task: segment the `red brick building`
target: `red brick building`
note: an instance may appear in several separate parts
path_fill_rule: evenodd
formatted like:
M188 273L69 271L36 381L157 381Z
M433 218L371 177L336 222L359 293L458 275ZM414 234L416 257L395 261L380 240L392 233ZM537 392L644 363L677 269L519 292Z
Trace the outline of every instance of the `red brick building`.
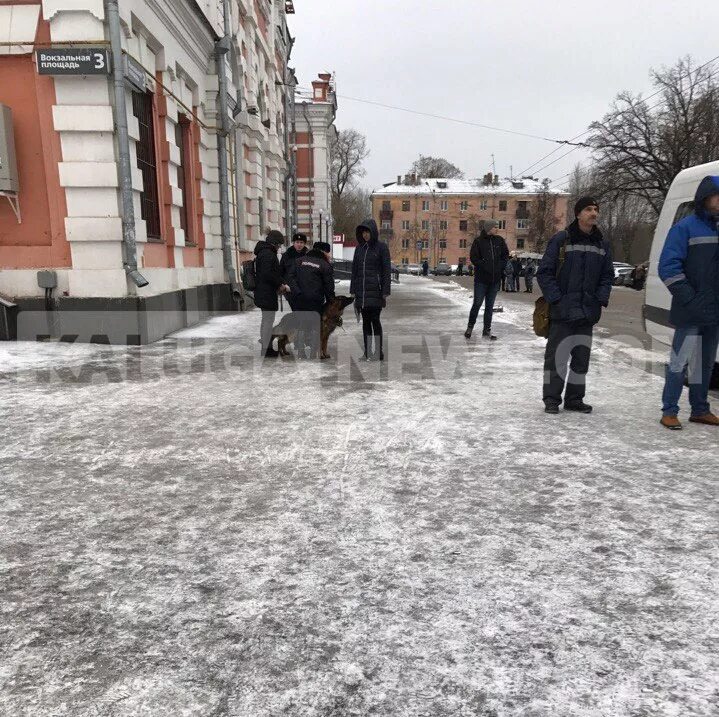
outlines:
M409 175L374 192L372 196L373 216L379 225L381 238L389 244L393 260L396 264L419 263L427 259L431 267L443 262L450 264L468 263L471 244L481 229L481 221L491 217L499 222L499 234L505 238L511 251L535 251L529 240L530 220L534 205L542 195L543 187L541 181L531 178L510 180L489 174L480 179L461 180L455 179L422 179ZM548 193L554 204L555 225L557 230L565 224L569 194L550 189Z

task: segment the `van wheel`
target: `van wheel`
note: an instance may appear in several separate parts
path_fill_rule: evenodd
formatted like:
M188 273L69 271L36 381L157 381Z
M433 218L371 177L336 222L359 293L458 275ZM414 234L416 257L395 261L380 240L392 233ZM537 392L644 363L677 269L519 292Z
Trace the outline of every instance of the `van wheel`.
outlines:
M710 382L710 388L713 390L719 390L719 363L715 363L714 368Z

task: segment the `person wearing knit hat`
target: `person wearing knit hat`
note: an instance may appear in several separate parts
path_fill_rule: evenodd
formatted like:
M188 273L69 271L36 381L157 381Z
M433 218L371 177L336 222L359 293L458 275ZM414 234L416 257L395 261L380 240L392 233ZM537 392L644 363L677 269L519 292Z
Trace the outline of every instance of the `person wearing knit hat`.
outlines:
M549 242L537 272L537 279L545 300L550 306L550 330L545 354L543 398L547 414L558 414L563 399L564 410L587 414L592 412L592 406L584 402L594 326L600 319L603 307L608 306L614 279L614 271L610 246L598 228L599 204L593 197L581 197L575 206L575 220L564 230L554 235Z
M470 339L481 307L484 302L483 338L493 341L498 340L491 331L495 300L500 288L504 269L509 257L509 251L504 239L497 234L498 222L493 219L485 219L480 235L473 242L470 253L470 259L475 268L474 277L474 298L470 313L466 330L464 334L465 338Z
M266 357L275 357L279 354L271 345L272 330L276 313L279 307L278 295L289 291L289 287L285 282L280 266L277 254L280 246L284 245L284 235L279 230L270 230L267 235L265 240L257 243L254 250L255 260L256 287L254 294L254 303L262 312L262 317L260 331L260 339L262 346L262 355Z

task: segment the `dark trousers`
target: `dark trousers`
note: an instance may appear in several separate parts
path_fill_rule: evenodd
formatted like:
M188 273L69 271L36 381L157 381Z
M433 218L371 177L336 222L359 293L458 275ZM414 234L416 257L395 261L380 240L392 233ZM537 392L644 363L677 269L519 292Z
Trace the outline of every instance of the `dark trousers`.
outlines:
M382 307L366 307L360 310L363 320L363 329L365 357L369 358L372 352L378 356L382 353L383 335L383 330L380 318ZM372 350L372 336L374 336L374 347Z
M309 346L311 358L316 358L320 349L321 331L322 306L320 305L310 309L305 308L297 312L300 320L300 330L299 330L295 348L299 351L303 351L305 346Z
M562 394L566 385L564 400L565 405L581 403L586 393L586 378L590 361L593 327L590 323L572 324L551 320L550 331L545 355L543 396L545 404L559 405L562 401ZM571 371L567 372L568 364Z
M485 306L484 313L484 332L489 333L491 328L495 301L500 287L500 282L489 284L475 280L474 285L474 300L470 312L468 326L473 327L477 320L480 308L484 302Z
M264 310L263 308L262 312L261 325L260 330L261 334L260 339L261 337L262 354L264 355L270 345L273 327L275 320L276 312L271 310Z

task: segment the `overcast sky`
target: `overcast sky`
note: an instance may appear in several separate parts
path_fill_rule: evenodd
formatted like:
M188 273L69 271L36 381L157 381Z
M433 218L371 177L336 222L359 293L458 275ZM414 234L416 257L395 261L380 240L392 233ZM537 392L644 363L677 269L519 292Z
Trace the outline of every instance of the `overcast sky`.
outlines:
M550 143L359 103L347 98L357 98L553 138L568 139L585 130L590 122L603 116L618 90L652 93L649 68L674 64L679 57L690 53L699 65L719 54L719 5L705 0L606 0L594 3L563 0L395 0L294 0L296 15L290 19L291 32L296 38L291 64L296 68L300 85L308 86L320 71L335 72L339 98L338 129L354 128L366 135L371 151L363 183L373 189L407 171L419 154L444 156L462 169L468 177L481 176L491 168L491 155L495 154L497 173L508 176L512 165L515 176L556 147ZM578 150L538 174L554 179L570 171L587 154ZM534 172L566 152L564 148L529 172Z

